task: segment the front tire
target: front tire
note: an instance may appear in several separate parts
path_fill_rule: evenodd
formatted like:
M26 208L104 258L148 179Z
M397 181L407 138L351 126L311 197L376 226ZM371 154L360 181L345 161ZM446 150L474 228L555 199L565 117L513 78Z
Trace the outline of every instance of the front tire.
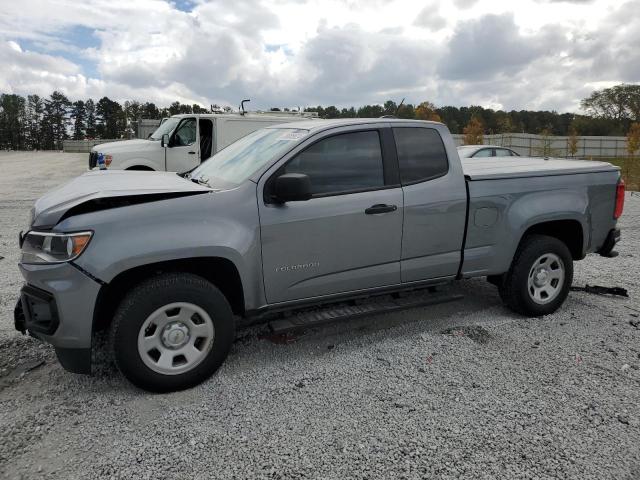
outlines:
M500 297L509 308L516 312L526 316L534 317L546 315L553 313L561 306L567 297L573 278L573 260L570 252L566 244L556 238L543 235L532 235L524 238L517 250L511 266L499 288Z
M117 367L130 382L143 389L155 392L168 392L192 387L210 377L221 365L227 357L235 336L235 327L231 307L222 293L212 284L199 276L183 273L170 273L152 278L135 287L124 299L116 311L111 332L112 346Z

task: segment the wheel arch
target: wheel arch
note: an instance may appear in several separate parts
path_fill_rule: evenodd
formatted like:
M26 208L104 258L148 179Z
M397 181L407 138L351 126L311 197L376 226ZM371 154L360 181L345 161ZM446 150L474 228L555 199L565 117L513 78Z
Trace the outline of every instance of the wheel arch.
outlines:
M151 171L162 170L164 169L164 159L161 161L155 161L149 158L139 157L124 159L114 155L114 158L112 162L111 168L123 170L147 170Z
M141 171L155 171L152 167L145 165L140 165L136 164L128 167L124 170Z
M580 260L584 258L586 250L585 246L583 225L576 219L561 219L557 220L542 221L529 226L523 233L520 238L518 245L528 236L535 234L548 236L556 238L564 243L569 249L574 260Z
M109 327L113 318L115 311L127 292L143 281L153 276L169 272L176 273L191 273L206 279L218 288L228 300L235 315L243 315L245 310L245 303L243 287L241 277L237 267L231 260L223 257L197 257L191 258L170 260L137 266L121 272L110 281L102 286L97 297L93 320L93 331L99 331Z

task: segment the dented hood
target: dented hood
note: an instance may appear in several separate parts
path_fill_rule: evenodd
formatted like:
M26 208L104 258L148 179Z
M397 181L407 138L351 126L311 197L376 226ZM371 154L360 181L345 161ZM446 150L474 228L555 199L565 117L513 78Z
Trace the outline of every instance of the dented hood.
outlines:
M128 203L139 203L147 201L153 201L185 195L212 192L210 188L187 180L174 173L168 172L122 171L94 171L88 172L49 192L36 201L33 212L33 219L32 226L36 228L49 228L58 223L70 210L89 204L100 205L94 209L105 209L106 200L113 199L113 206L123 206Z

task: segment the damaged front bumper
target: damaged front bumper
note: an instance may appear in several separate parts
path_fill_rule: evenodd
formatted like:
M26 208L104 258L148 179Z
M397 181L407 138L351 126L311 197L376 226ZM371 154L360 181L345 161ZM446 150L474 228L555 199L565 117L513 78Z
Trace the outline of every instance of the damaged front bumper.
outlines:
M93 314L97 296L101 285L70 263L48 265L40 265L20 264L20 270L26 282L20 293L20 299L14 310L14 324L16 329L54 346L58 359L64 368L75 373L89 374L91 370L91 348L93 324Z

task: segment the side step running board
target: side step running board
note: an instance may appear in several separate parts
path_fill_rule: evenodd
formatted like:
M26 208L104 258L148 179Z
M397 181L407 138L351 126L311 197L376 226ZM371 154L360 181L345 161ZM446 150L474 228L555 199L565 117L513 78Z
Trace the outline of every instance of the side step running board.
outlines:
M407 309L450 302L462 299L464 295L421 292L399 297L393 297L387 296L369 300L364 304L332 306L311 311L305 311L269 322L270 329L275 333L282 333L288 331L297 330L324 324L353 319L364 316L390 312Z

